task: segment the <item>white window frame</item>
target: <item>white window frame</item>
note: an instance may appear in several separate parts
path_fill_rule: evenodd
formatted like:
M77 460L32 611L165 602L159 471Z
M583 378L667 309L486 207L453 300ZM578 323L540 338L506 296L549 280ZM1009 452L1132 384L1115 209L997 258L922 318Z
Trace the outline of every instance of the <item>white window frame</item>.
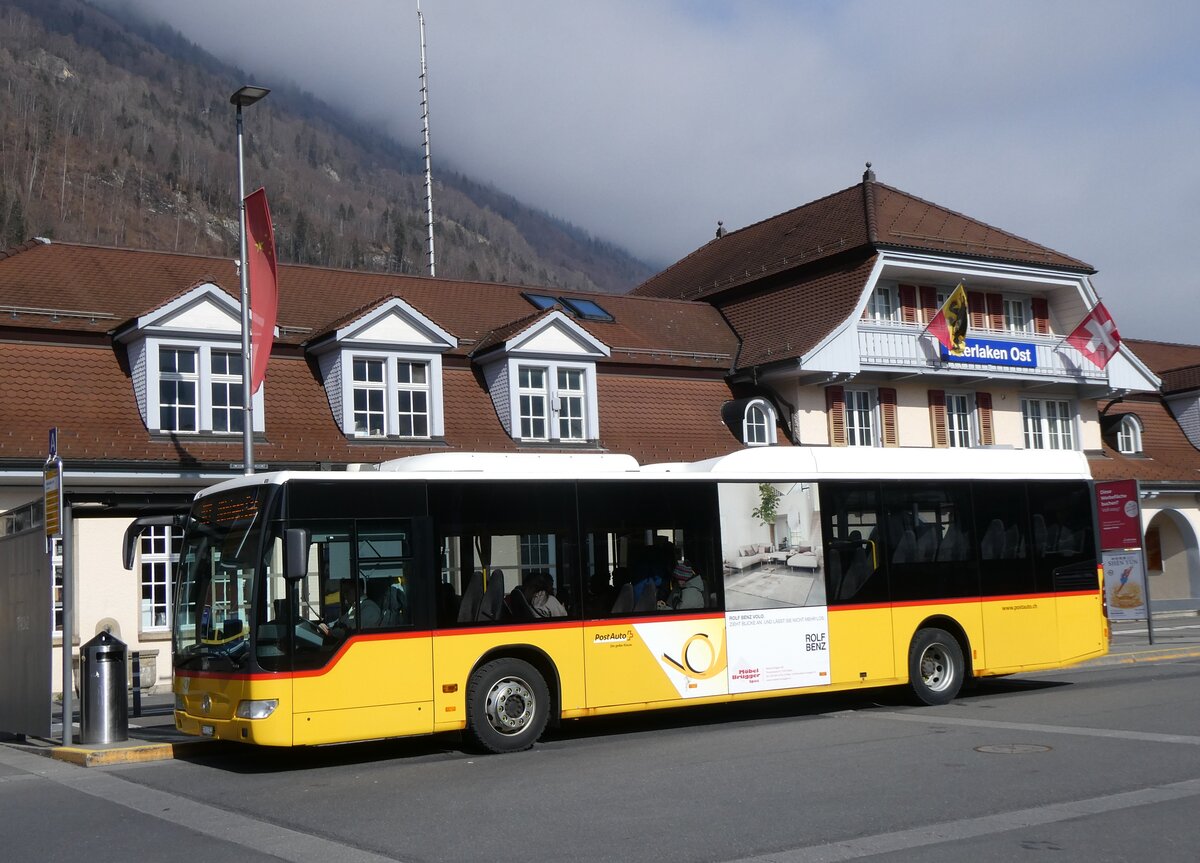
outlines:
M1070 400L1049 398L1045 399L1021 398L1021 406L1024 447L1030 449L1077 450L1079 437L1077 432L1074 406Z
M341 350L342 428L348 437L359 439L418 441L439 438L445 434L442 402L442 366L440 354L414 351L392 351L356 349L351 346ZM383 391L383 429L381 434L356 430L354 391L368 388ZM426 428L424 434L404 434L400 420L401 393L407 394L424 393L426 404ZM354 368L356 360L383 364L383 381L367 384L354 380ZM423 385L399 381L401 364L410 366L421 365L425 367L425 381ZM411 410L405 412L405 416L413 417Z
M139 569L140 573L138 623L140 633L152 633L171 632L173 572L179 558L179 546L182 536L168 525L147 527L139 539ZM148 587L152 594L150 601L144 597ZM160 592L162 600L157 602L153 594ZM161 622L156 622L155 614L161 611ZM146 617L148 612L150 616L150 623Z
M529 573L536 570L544 570L550 573L555 582L557 582L557 569L555 565L556 555L556 537L552 534L527 534L519 536L519 566L522 582Z
M547 366L534 364L519 364L517 369L516 436L523 440L545 441L550 439L551 423L550 409L551 395L549 384L551 372ZM540 384L533 383L535 374L540 377ZM537 423L541 424L542 433L538 434L536 428Z
M587 404L586 375L583 369L578 367L558 366L555 375L555 391L551 409L557 414L558 440L577 442L587 441ZM572 385L571 377L579 383L577 387ZM576 423L578 427L578 433L572 427Z
M163 344L155 354L155 365L158 375L158 383L154 391L158 407L157 414L159 427L165 431L181 434L192 434L199 431L201 424L200 408L202 381L200 350L196 347ZM184 410L192 413L190 427L183 428L180 415ZM191 371L179 371L181 357L191 357ZM162 391L165 384L174 388L174 400L166 401ZM162 363L168 354L174 357L173 370L163 370ZM182 386L191 386L192 398L188 402L179 394ZM163 411L170 411L174 420L164 422Z
M597 409L597 394L594 364L539 359L516 356L508 359L510 395L510 419L513 439L520 441L583 444L596 440L599 436ZM528 417L522 409L522 397L544 397L545 436L525 435L522 422L525 418L536 419L531 413ZM579 419L583 432L583 437L563 437L563 402L563 398L577 401L583 416L576 418L566 414L566 419ZM536 369L544 372L545 390L540 390L521 386L521 373L523 369ZM563 389L558 386L560 372L578 372L583 389Z
M241 343L230 341L192 341L176 338L149 337L145 342L146 419L148 428L155 432L187 436L209 434L225 437L240 437L243 431L219 431L214 429L214 409L212 395L214 382L237 383L238 377L231 375L214 376L212 369L212 352L232 352L241 355ZM196 404L197 420L195 429L185 430L164 428L161 419L160 383L165 380L195 380L197 397ZM160 372L160 354L162 350L191 351L196 357L195 376ZM265 382L252 397L253 428L256 433L265 431L264 406Z
M775 411L769 402L764 399L754 399L747 404L744 411L742 425L742 441L747 446L767 446L777 444L776 420Z
M968 448L973 446L976 439L974 431L974 410L973 399L969 394L954 392L945 392L945 410L946 432L948 444L951 448ZM955 410L955 405L961 406L962 410Z
M849 447L876 447L880 445L880 425L877 392L872 389L854 389L846 388L843 393L846 442Z
M350 364L351 396L351 410L353 426L353 432L356 437L383 437L387 435L388 401L387 397L388 361L381 357L354 356ZM359 405L359 395L363 396L363 406ZM378 418L378 426L376 431L373 421ZM358 375L361 366L364 376ZM378 373L377 380L374 373Z
M218 372L214 367L218 357L227 357L227 367L235 361L237 365L242 365L241 348L225 350L212 348L209 353L210 382L209 383L211 422L215 433L242 435L244 426L243 409L244 400L241 388L245 385L244 374L228 372ZM222 388L228 404L221 406L217 406L217 394ZM218 420L224 413L224 429L217 430Z
M892 323L899 320L899 308L897 300L897 290L893 285L879 284L874 289L868 301L867 309L868 317L872 321Z
M397 422L396 435L401 438L426 439L430 437L432 400L431 396L430 365L428 360L396 357L391 364L395 371L396 376ZM413 371L420 369L423 380L416 380ZM424 422L424 431L418 432L418 421ZM424 403L423 409L416 406L422 396ZM403 403L408 402L407 409Z
M1121 454L1134 455L1141 454L1143 450L1142 435L1142 426L1139 418L1130 414L1122 415L1117 431L1117 449Z
M1033 325L1031 297L1023 295L1003 294L1003 331L1016 334L1028 334L1033 332ZM1018 322L1013 322L1018 313L1022 319Z

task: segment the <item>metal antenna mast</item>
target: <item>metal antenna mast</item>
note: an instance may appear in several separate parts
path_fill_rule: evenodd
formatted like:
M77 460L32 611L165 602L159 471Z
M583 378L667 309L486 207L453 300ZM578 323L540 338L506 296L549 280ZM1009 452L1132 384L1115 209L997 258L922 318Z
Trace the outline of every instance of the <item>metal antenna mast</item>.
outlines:
M435 265L433 211L432 198L432 182L430 152L427 69L426 64L426 47L424 21L418 0L416 4L420 35L420 58L421 72L420 76L421 86L425 175L425 196L427 223L427 247L429 276L436 276Z

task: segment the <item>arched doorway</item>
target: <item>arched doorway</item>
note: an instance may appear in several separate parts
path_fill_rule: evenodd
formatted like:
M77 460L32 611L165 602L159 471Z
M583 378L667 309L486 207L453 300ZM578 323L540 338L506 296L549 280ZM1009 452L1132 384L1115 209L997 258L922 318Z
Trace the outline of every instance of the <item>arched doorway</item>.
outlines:
M1152 603L1161 600L1183 600L1200 598L1200 551L1195 530L1189 521L1176 510L1166 509L1154 514L1146 530L1146 563L1150 581L1150 595Z

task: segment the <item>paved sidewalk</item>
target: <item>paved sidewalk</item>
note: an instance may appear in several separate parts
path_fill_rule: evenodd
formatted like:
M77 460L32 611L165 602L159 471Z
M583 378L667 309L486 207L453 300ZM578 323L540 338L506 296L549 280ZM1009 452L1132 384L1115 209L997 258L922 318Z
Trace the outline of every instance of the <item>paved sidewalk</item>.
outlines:
M95 766L163 760L198 754L214 747L237 745L202 739L180 733L174 727L173 694L143 696L141 717L130 716L128 740L114 744L61 746L53 741L30 740L8 744L82 766ZM1193 658L1200 659L1200 615L1164 617L1154 621L1154 644L1149 643L1145 621L1113 624L1109 654L1074 667L1089 668L1124 664L1149 663ZM53 722L56 731L61 730L61 713L54 713ZM77 714L74 739L79 741ZM1053 674L1057 671L1046 671L1039 674Z
M1153 622L1153 644L1149 643L1146 621L1113 623L1108 655L1084 664L1086 666L1140 663L1185 658L1200 658L1200 615L1160 617Z

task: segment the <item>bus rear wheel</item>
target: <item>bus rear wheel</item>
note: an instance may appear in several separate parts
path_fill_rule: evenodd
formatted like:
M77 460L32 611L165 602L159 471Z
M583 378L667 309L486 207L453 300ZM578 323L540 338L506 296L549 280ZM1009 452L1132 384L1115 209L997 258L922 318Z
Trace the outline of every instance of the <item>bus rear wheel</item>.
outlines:
M467 688L468 730L474 742L485 751L493 753L515 752L530 748L541 735L548 721L550 701L549 689L541 674L530 663L514 658L501 658L484 664L472 676Z
M935 628L922 628L914 635L909 652L909 673L910 685L917 699L926 705L938 705L947 704L955 698L963 685L966 668L962 650L957 640L950 634L943 630Z

